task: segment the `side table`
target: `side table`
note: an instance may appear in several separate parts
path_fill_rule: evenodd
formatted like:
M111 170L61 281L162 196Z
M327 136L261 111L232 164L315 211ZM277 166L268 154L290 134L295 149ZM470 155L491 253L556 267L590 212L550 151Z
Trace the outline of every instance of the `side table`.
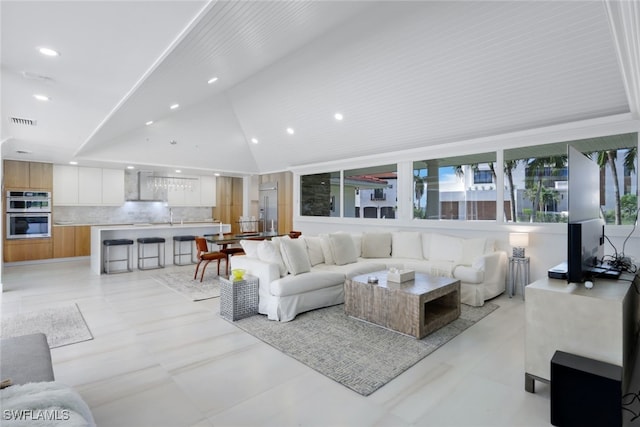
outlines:
M231 278L220 277L220 288L221 292L220 299L220 316L231 321L235 321L258 313L259 293L259 278L251 275L245 275L242 280L234 280Z
M523 301L525 296L525 286L529 285L530 269L530 257L509 257L509 261L508 288L508 294L510 298L516 293L516 287L519 281L521 284Z

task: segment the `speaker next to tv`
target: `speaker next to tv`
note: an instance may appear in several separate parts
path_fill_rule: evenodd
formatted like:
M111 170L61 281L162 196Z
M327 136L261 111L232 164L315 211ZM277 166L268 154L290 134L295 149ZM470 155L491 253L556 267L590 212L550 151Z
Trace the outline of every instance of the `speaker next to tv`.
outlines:
M551 361L550 384L551 408L551 424L555 426L622 426L622 367L560 351L556 351Z

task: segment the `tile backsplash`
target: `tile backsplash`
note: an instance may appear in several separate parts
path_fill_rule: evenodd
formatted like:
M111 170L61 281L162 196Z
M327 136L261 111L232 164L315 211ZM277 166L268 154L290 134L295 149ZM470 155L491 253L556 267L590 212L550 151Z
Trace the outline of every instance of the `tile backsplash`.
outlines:
M124 224L147 223L168 223L170 218L170 208L166 202L145 202L129 201L118 207L102 206L88 207L68 206L53 206L53 224L59 223L66 224L70 223L77 224ZM172 207L174 223L187 222L206 222L212 220L212 207Z

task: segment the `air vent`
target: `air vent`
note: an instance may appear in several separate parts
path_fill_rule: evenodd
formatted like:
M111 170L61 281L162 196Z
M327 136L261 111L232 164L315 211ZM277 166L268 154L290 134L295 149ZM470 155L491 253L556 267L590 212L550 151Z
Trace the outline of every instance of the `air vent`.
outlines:
M16 117L10 117L11 122L14 124L30 126L35 126L37 125L37 121L33 119L20 118Z

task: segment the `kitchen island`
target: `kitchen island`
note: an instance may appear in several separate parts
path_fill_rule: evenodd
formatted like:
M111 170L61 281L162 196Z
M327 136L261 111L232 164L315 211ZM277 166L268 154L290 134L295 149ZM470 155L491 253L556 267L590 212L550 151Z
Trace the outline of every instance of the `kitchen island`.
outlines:
M133 265L136 265L137 254L136 239L143 237L160 237L165 238L165 264L169 264L173 263L173 237L179 235L190 235L201 236L205 234L217 234L222 230L223 233L231 233L231 224L225 224L206 222L200 222L202 223L166 224L133 224L129 225L95 226L91 226L91 256L90 263L92 273L99 275L103 273L103 246L102 242L106 239L130 239L134 241L133 254Z

